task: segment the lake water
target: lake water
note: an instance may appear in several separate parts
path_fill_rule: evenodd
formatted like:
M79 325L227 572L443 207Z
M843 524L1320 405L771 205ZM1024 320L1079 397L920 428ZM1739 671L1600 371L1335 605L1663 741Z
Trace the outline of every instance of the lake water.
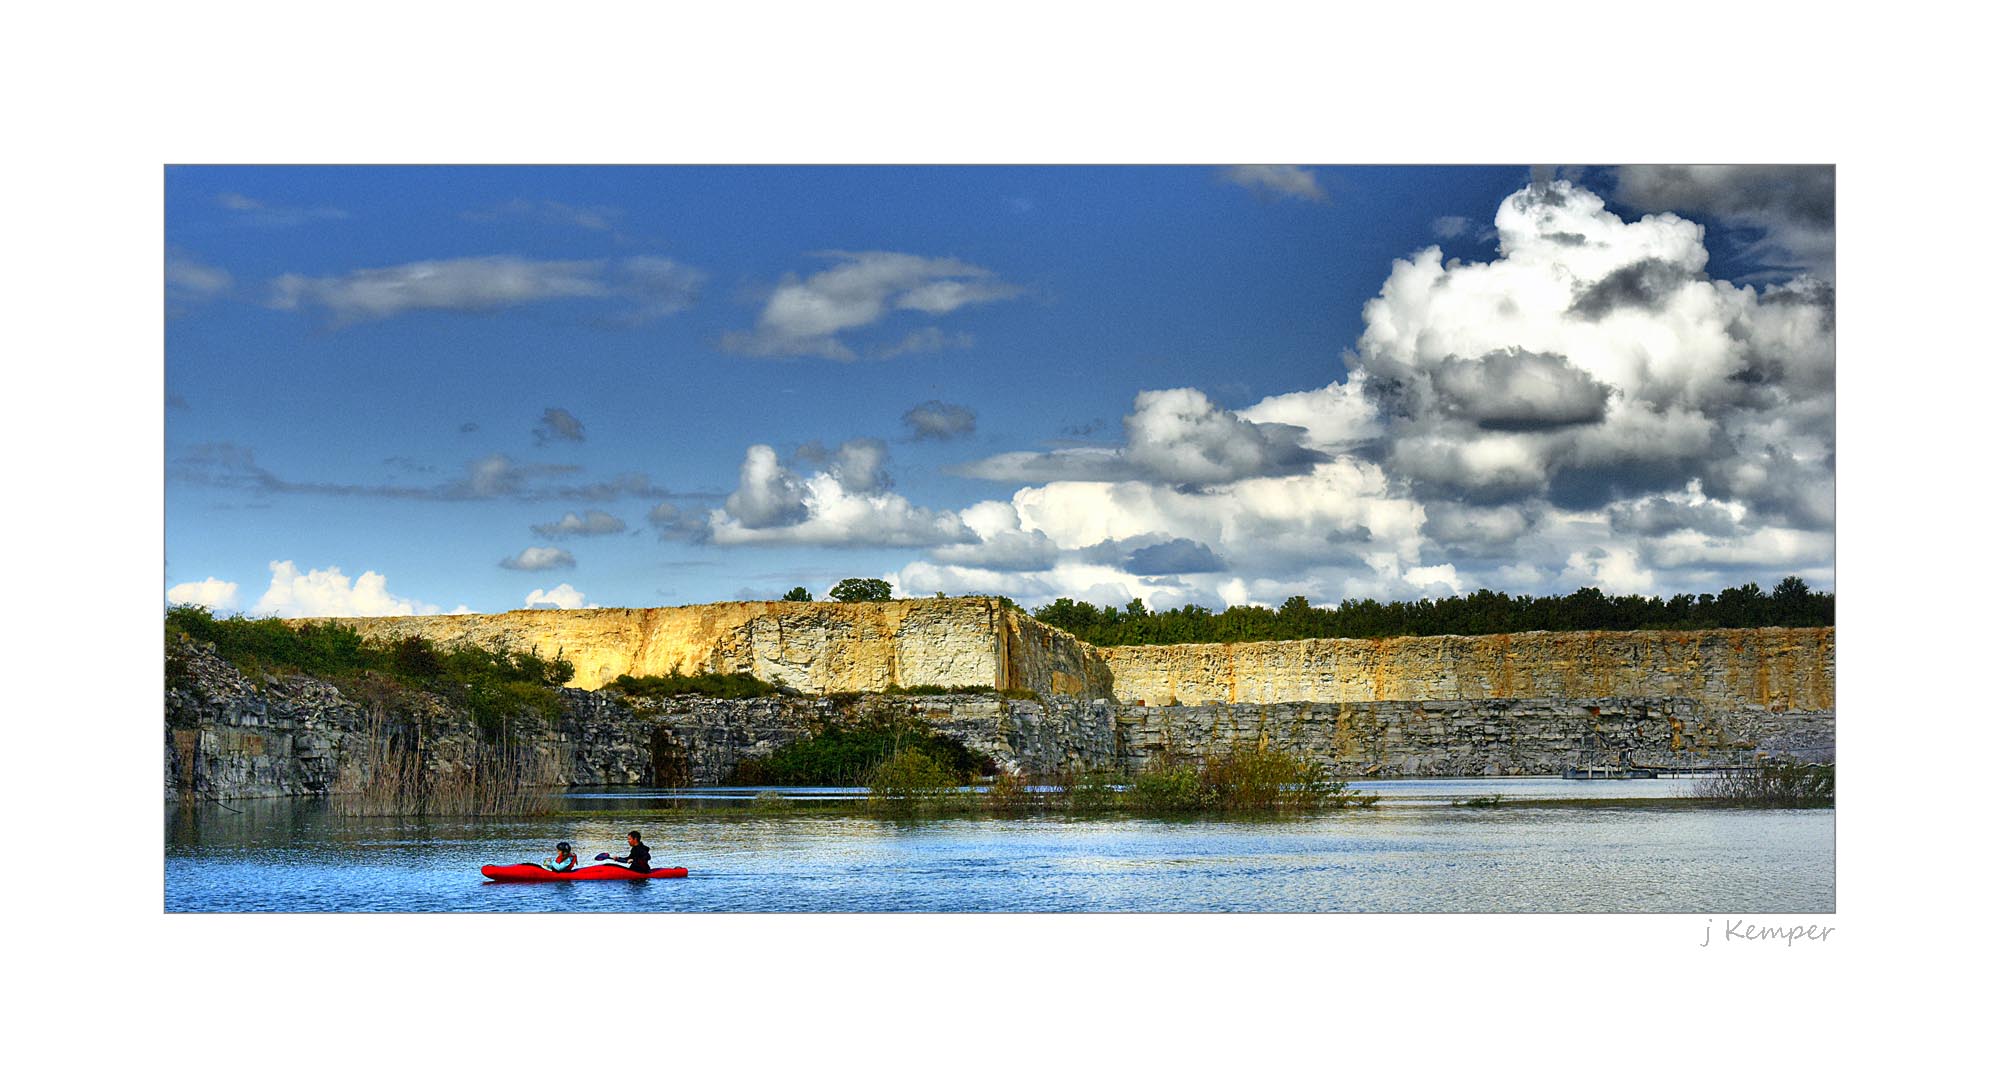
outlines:
M574 812L556 817L408 820L342 817L315 803L279 801L166 809L165 908L170 911L982 911L1831 912L1834 908L1834 810L1704 809L1675 804L1690 788L1676 780L1594 781L1527 778L1381 781L1350 784L1384 798L1377 807L1277 821L1026 818L895 822L855 815L703 815L687 812L687 798L748 798L755 790L580 792L566 799ZM544 860L558 839L569 839L586 862L598 851L623 852L625 830L644 831L656 866L686 865L686 880L496 884L478 875L480 864ZM1459 808L1452 801L1494 793L1510 798L1617 798L1616 805ZM829 789L784 794L839 800L859 792Z

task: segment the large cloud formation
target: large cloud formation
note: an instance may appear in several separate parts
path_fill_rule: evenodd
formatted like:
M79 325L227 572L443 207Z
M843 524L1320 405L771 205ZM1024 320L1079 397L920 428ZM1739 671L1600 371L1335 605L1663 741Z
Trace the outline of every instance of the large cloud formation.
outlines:
M1139 392L1119 445L1000 454L959 467L960 474L1016 485L1013 495L952 512L928 512L886 492L844 490L833 467L807 478L782 465L770 447L752 447L736 495L708 521L715 541L925 545L924 555L892 575L903 593L1000 592L1034 604L1063 594L1099 602L1275 603L1294 593L1331 601L1350 596L1403 597L1485 588L1541 592L1591 585L1618 591L1704 590L1792 573L1831 585L1834 508L1833 286L1812 274L1745 286L1710 277L1704 227L1671 211L1624 219L1588 188L1562 180L1534 183L1506 198L1491 220L1499 249L1491 261L1449 261L1433 245L1394 262L1338 381L1228 410L1191 387ZM1814 181L1755 172L1624 178L1622 199L1703 198L1710 213L1817 222Z
M1619 203L1641 211L1673 211L1711 215L1730 226L1754 230L1760 237L1751 245L1750 255L1777 266L1806 271L1830 283L1834 280L1835 175L1833 166L1750 165L1634 165L1619 168L1614 196Z
M269 562L271 583L254 608L256 614L288 617L399 616L440 613L438 606L390 593L385 575L370 570L351 580L336 565L301 572L291 560ZM467 612L463 605L452 612Z

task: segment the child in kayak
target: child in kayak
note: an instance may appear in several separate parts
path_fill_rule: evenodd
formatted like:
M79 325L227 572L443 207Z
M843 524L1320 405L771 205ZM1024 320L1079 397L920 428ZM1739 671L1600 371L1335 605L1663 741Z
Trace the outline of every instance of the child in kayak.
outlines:
M555 872L566 872L575 870L577 866L577 861L571 846L567 841L556 843L557 857L553 862L543 862L543 867Z

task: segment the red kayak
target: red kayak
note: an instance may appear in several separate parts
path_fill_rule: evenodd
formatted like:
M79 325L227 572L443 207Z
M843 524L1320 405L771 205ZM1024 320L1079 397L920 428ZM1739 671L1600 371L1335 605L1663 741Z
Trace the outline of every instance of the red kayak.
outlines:
M658 868L646 873L640 873L621 865L607 864L595 864L564 872L554 872L537 864L523 863L514 865L483 865L480 871L488 879L503 882L550 882L600 880L628 880L682 878L689 874L685 867Z

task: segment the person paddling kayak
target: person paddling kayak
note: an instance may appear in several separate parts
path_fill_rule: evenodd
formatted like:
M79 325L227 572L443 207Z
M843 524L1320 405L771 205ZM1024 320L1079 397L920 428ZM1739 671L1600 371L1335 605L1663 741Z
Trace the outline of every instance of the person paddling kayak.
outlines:
M628 832L629 855L610 858L611 860L624 864L636 872L644 873L651 871L650 860L650 850L641 840L640 832L635 830Z

